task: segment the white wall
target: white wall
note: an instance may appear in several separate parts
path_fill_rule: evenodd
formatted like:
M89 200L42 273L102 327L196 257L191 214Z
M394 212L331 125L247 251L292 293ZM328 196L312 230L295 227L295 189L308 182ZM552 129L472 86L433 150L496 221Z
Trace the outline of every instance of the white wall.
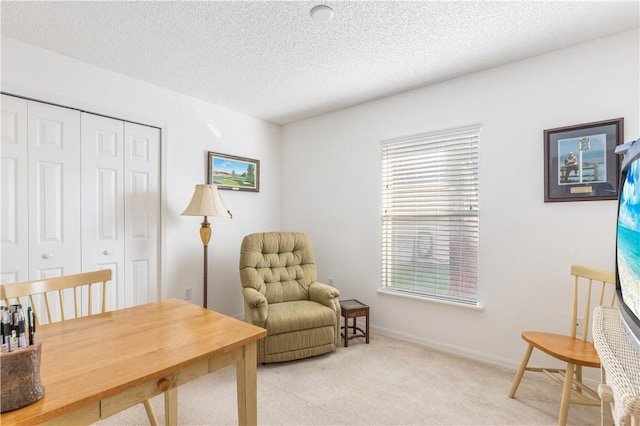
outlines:
M199 235L201 217L179 216L190 200L195 184L206 182L207 150L257 159L261 161L261 189L259 193L221 191L224 201L233 214L233 219L211 218L213 233L209 249L209 307L226 314L236 316L244 315L238 270L238 257L241 240L245 234L280 228L280 127L167 90L59 55L6 37L2 37L2 91L152 125L162 127L163 232L161 270L161 298L183 297L185 286L193 289L193 303L202 304L203 250Z
M364 104L285 126L282 133L283 229L307 231L314 244L321 282L333 276L343 298L357 298L370 305L373 330L504 365L517 366L525 349L519 335L524 328L566 332L569 326L570 285L569 265L582 264L612 270L614 265L616 201L543 203L543 130L553 128L620 117L625 117L625 142L639 137L639 34L636 30ZM483 311L377 293L380 280L380 140L461 126L481 123L480 158L480 297Z

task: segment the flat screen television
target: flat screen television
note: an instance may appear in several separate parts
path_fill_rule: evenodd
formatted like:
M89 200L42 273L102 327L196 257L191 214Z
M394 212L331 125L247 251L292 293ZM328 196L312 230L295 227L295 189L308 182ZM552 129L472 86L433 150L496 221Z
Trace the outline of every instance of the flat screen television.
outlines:
M636 141L619 146L616 151L624 156L621 166L620 185L620 193L618 204L616 248L616 287L617 299L623 324L635 349L640 353L640 138Z

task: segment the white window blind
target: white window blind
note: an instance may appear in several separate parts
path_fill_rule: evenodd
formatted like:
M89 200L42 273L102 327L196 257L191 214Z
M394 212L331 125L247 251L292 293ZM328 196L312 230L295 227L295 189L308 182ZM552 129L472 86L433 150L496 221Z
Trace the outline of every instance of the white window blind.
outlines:
M434 299L473 305L478 305L478 241L479 237L478 178L479 125L444 132L424 134L382 142L382 289Z

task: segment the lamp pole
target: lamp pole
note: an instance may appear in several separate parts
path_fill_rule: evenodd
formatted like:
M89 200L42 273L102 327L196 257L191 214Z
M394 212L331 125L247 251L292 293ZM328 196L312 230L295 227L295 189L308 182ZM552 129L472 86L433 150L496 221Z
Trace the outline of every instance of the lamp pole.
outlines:
M204 267L203 274L204 278L203 285L203 307L207 309L207 301L208 279L208 246L211 236L211 228L206 216L204 216L204 220L201 224L200 234L201 240L203 244L204 250L204 261L203 263Z

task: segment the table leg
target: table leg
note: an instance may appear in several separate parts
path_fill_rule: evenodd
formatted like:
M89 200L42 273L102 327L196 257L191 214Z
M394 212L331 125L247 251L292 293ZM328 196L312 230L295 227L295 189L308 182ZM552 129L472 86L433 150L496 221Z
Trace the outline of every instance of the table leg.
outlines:
M165 414L165 426L174 426L178 425L178 420L177 422L178 414L178 393L177 395L178 387L172 387L164 392Z
M366 343L369 344L369 315L367 312L366 319Z
M257 425L257 343L253 342L244 346L243 351L243 358L236 364L237 382L238 425Z
M349 335L349 318L345 316L344 338L345 339L344 346L347 347L348 347Z

